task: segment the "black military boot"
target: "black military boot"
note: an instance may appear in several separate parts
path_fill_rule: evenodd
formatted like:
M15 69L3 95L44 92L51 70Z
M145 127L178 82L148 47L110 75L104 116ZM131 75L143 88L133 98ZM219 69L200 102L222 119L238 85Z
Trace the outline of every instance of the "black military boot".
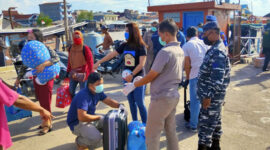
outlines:
M218 139L213 139L211 148L209 149L212 150L221 150L220 145L220 140Z
M208 148L206 145L199 144L198 149L199 150L209 150L209 146Z

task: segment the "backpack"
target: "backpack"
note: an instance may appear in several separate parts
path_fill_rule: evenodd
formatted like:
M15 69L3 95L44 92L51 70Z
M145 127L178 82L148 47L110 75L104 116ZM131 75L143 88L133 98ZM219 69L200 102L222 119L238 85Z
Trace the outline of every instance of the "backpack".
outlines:
M85 47L87 46L83 45L83 54L85 57L85 50L86 48ZM71 45L68 49L68 52L70 52L72 46Z

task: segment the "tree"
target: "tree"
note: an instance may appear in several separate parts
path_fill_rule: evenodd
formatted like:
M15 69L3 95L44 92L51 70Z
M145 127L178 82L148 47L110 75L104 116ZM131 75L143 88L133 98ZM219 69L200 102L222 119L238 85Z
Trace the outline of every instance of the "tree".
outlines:
M53 20L48 16L47 16L42 13L41 13L38 18L37 20L37 24L40 26L48 26L52 25Z
M85 20L93 20L93 12L91 11L84 11L80 12L80 13L77 17L77 22L81 22Z

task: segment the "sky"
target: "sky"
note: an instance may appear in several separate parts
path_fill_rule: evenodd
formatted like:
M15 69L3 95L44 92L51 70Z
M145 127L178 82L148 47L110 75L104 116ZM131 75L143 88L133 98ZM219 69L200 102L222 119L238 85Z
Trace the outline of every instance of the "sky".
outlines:
M141 12L147 12L148 0L67 0L67 2L72 4L72 10L76 10L81 9L97 11L105 11L109 10L118 11L122 11L126 8L129 9L138 10ZM27 14L32 13L39 13L39 4L46 2L55 2L60 0L0 0L0 10L6 10L10 7L13 6L17 7L17 10L21 13ZM270 0L241 0L241 4L249 4L249 8L252 9L251 4L253 4L253 14L259 16L263 16L269 13L270 13L270 9L269 4L270 4ZM174 4L184 3L189 2L199 2L204 0L150 0L150 4L153 5ZM238 2L238 0L231 0L231 2Z

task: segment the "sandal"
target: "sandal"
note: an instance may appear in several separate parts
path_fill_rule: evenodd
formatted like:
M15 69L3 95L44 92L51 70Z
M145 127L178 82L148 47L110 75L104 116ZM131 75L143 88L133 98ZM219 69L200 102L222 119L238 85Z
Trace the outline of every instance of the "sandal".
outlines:
M41 125L39 125L37 129L42 129L44 127Z
M41 131L39 133L40 137L42 135L48 134L47 133L52 131L52 126L43 126Z

